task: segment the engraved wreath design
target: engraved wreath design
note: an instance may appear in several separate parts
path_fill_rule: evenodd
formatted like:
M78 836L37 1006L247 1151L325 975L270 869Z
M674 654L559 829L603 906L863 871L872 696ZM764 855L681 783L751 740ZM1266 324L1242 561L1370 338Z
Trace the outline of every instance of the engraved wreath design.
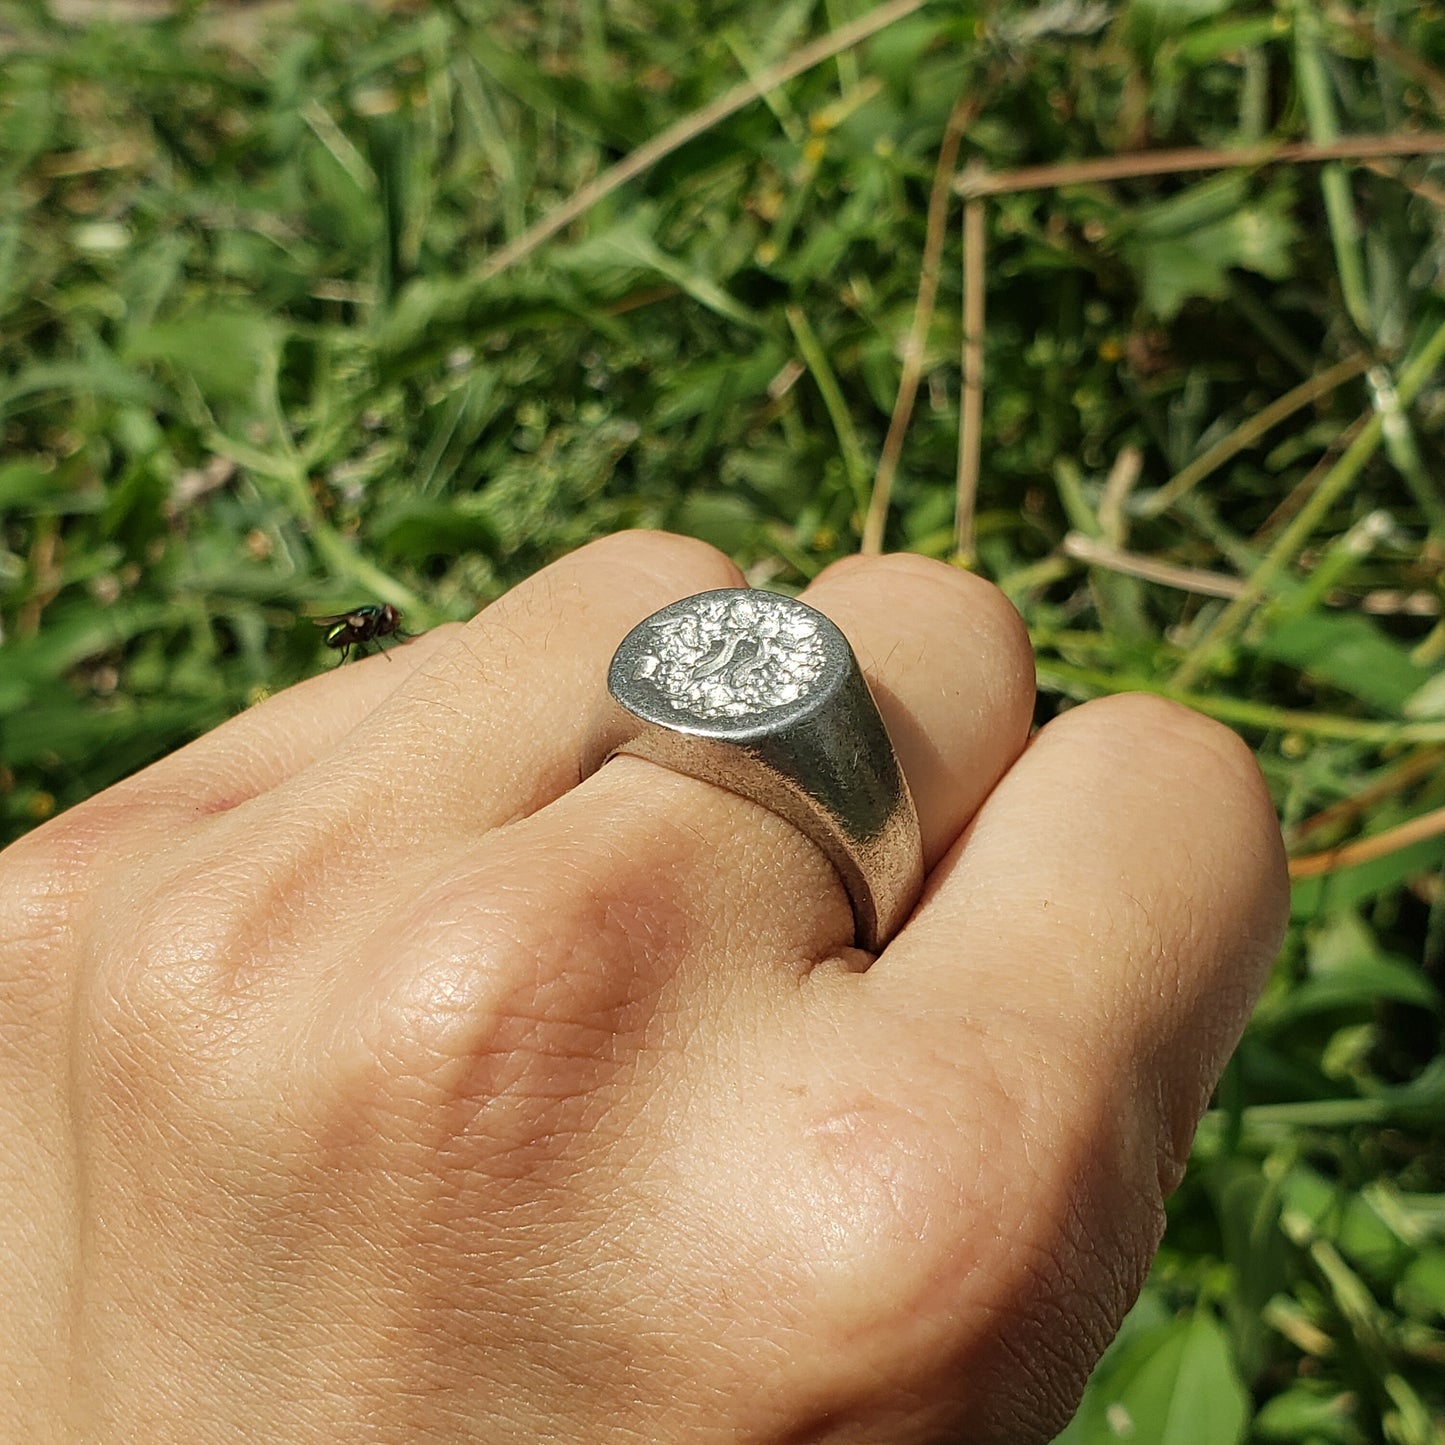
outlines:
M823 671L826 651L816 622L785 599L759 592L750 596L698 598L688 610L651 623L651 641L633 669L633 679L649 681L673 709L704 719L761 714L804 698Z

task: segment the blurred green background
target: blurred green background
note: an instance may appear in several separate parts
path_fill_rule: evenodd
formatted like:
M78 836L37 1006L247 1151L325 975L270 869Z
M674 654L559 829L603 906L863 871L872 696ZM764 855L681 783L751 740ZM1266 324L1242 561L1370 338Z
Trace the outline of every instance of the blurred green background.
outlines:
M866 539L970 564L1001 585L1027 618L1040 657L1040 721L1080 699L1132 687L1176 695L1239 728L1259 752L1298 861L1293 926L1276 973L1198 1140L1152 1279L1065 1441L1433 1443L1445 1439L1445 1080L1440 994L1445 961L1445 626L1444 164L1445 18L1437 4L1109 0L1032 4L761 0L206 6L169 11L163 0L61 0L0 8L0 832L10 838L330 660L309 617L371 600L394 603L414 628L468 615L515 580L594 535L629 525L677 528L726 548L758 583L790 590Z

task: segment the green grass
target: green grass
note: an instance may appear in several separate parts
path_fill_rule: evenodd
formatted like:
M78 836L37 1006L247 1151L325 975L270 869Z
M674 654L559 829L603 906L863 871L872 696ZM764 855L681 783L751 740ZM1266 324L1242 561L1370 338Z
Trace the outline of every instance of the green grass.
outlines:
M1152 149L1438 133L1445 96L1445 18L1437 5L1141 0L1113 5L928 5L688 139L513 265L487 260L637 146L866 9L861 1L685 4L457 0L390 14L355 5L64 26L32 6L0 12L0 834L11 837L326 662L306 613L391 600L415 627L460 616L587 537L628 525L672 527L718 543L768 584L792 589L858 542L919 290L930 185L950 112L968 96L960 162L991 173ZM1445 564L1442 167L1399 159L1361 164L1280 163L1009 191L989 197L982 470L971 556L1027 616L1040 657L1041 719L1082 698L1129 686L1175 692L1239 728L1256 748L1299 853L1375 836L1445 804L1442 568ZM1066 1440L1420 1445L1445 1438L1445 896L1440 833L1296 884L1294 923L1278 968L1200 1138L1151 1282ZM888 546L952 556L960 399L960 206L955 204L887 526ZM1206 474L1160 489L1265 407L1338 362L1357 364ZM1126 574L1119 552L1199 573L1230 600Z

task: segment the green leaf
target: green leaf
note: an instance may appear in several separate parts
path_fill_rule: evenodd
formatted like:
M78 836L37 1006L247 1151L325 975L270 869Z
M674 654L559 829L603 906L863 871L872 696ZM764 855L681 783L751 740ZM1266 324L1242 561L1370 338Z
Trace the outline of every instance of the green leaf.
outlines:
M471 495L444 501L418 498L405 499L391 505L376 519L372 531L379 545L391 555L416 559L457 555L469 550L487 551L497 544L498 527L490 514L490 504L484 495Z
M1265 1355L1263 1309L1271 1297L1287 1285L1291 1250L1280 1229L1280 1188L1255 1162L1226 1155L1204 1167L1202 1179L1212 1198L1226 1257L1233 1273L1234 1287L1230 1293L1228 1318L1236 1354L1251 1377L1263 1366Z
M1358 1403L1352 1394L1325 1386L1297 1384L1270 1400L1260 1409L1253 1426L1253 1435L1263 1441L1308 1442L1312 1445L1363 1445L1366 1438L1354 1420Z
M1433 1010L1439 1007L1439 993L1413 960L1390 954L1380 948L1372 933L1352 910L1340 906L1308 935L1307 974L1293 989L1261 1008L1260 1021L1273 1027L1314 1014L1345 1011L1373 1011L1383 999Z
M1445 717L1445 671L1441 671L1420 685L1405 701L1402 706L1403 715L1413 720L1435 719Z
M724 551L734 553L741 551L757 532L758 524L754 508L743 498L732 494L711 492L695 492L683 498L669 524L673 529L708 542Z
M613 228L558 259L559 266L576 265L580 258L607 258L634 267L644 275L651 274L678 287L684 293L719 316L751 329L761 327L761 319L738 302L720 285L685 262L669 256L656 244L643 222L649 219L645 215Z
M199 308L181 316L140 329L131 335L126 350L127 361L159 363L175 374L191 378L208 402L224 404L251 401L262 378L274 366L282 329L274 320L260 313L239 308Z
M1290 213L1293 199L1287 186L1277 185L1252 202L1244 178L1233 175L1196 185L1180 195L1137 211L1122 248L1124 256L1138 274L1146 307L1162 320L1170 319L1192 298L1222 299L1229 294L1229 272L1237 267L1279 280L1291 274L1297 230Z
M1178 41L1178 52L1182 60L1194 63L1204 63L1256 47L1264 46L1277 38L1279 34L1273 14L1256 16L1230 16L1216 24L1193 32Z
M17 459L0 465L0 511L29 506L47 500L56 489L55 469L27 459Z
M160 393L154 385L100 346L90 348L83 361L41 361L25 366L7 383L0 383L0 415L59 399L99 399L145 406L159 405Z
M1225 1332L1210 1311L1202 1307L1190 1315L1135 1334L1109 1355L1094 1375L1076 1419L1055 1445L1086 1445L1130 1439L1157 1445L1232 1445L1242 1440L1249 1415L1248 1397L1236 1369Z
M1386 635L1373 621L1357 613L1339 613L1315 611L1277 623L1253 647L1259 656L1295 667L1306 677L1321 681L1388 714L1399 715L1430 678L1429 671L1411 660L1408 649Z
M1230 8L1235 0L1134 0L1130 7L1131 16L1138 16L1161 28L1173 30L1182 29L1198 21L1218 14Z
M1399 1280L1416 1252L1385 1219L1371 1201L1301 1163L1289 1170L1281 1186L1287 1210L1308 1220L1313 1229L1333 1243L1349 1263L1373 1279L1394 1283Z
M914 16L886 28L868 42L863 49L869 69L900 94L906 95L916 82L919 62L944 33L945 27L941 20L932 16Z
M1430 1317L1445 1320L1445 1247L1435 1246L1422 1251L1407 1268L1396 1290L1396 1297L1401 1306L1418 1317Z

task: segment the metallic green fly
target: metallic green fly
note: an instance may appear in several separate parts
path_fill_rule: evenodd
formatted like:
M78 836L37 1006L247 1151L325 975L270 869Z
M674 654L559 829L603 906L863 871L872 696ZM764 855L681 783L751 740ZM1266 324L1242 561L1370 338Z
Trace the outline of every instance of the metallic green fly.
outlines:
M326 628L324 640L326 646L341 650L341 662L346 662L353 646L363 655L368 643L375 643L378 650L382 650L380 639L390 636L403 640L410 635L400 629L401 613L390 604L365 604L346 612L313 619L316 626Z

